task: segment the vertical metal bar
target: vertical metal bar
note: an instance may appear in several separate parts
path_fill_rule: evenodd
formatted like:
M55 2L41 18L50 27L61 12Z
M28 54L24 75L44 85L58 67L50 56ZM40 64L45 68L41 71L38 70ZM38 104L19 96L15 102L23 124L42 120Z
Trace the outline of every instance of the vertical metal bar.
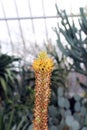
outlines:
M44 19L45 29L46 33L46 37L48 41L48 31L47 26L46 19ZM43 0L42 1L42 3L43 15L46 16L45 13L45 9Z
M35 39L35 44L37 44L35 33L35 29L33 19L31 19L32 27L33 34ZM30 17L32 17L32 13L31 9L30 0L28 0L29 11L30 13Z
M23 31L21 25L20 19L18 19L18 22L20 32L22 41L23 43L24 48L24 52L26 52L25 39L24 41ZM16 0L14 0L15 7L17 15L18 18L19 18L18 8L17 5Z
M57 4L57 0L55 0L55 4Z
M9 37L11 46L12 46L12 53L14 50L14 45L12 39L11 34L7 20L5 20L6 24ZM4 7L2 0L1 1L1 2L3 13L5 19L6 19L6 15Z

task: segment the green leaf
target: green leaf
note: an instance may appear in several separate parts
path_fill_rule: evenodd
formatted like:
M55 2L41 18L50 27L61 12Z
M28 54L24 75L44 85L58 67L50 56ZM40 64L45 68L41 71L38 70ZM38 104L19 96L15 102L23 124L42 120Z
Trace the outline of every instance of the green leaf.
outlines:
M4 126L3 117L3 112L1 108L0 109L0 130L4 130Z
M7 72L8 77L11 81L12 82L13 82L13 78L12 73L9 69L6 69L6 74Z
M19 124L18 125L18 126L16 130L20 130L22 126L26 119L26 117L23 117Z
M15 125L10 129L12 130L16 130L16 125Z
M11 115L9 121L7 128L7 130L11 130L11 127L13 119L14 113L14 108L11 113Z
M6 96L7 94L7 85L5 80L3 80L5 79L0 76L0 82L5 93Z

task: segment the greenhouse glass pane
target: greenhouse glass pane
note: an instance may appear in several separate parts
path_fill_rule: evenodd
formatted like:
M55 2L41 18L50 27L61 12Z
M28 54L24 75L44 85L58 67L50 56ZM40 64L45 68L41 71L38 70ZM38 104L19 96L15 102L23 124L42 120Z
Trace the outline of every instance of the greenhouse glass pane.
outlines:
M45 12L46 17L47 16L55 16L56 14L55 1L56 0L50 0L52 1L47 0L43 0Z
M20 17L29 17L30 15L29 7L28 4L28 0L15 0L16 3L19 16Z
M32 15L33 17L38 16L43 16L42 4L41 0L35 0L37 1L33 0L30 0L30 3Z
M0 5L3 6L6 16L7 17L11 17L14 18L12 17L17 17L17 15L15 9L14 0L0 0Z

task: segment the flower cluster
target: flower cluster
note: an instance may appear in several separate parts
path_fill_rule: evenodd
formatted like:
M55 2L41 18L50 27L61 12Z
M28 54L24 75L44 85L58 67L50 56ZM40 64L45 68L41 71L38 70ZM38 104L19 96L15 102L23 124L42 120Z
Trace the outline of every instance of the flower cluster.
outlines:
M46 52L40 52L38 58L34 60L33 66L34 70L40 72L44 73L45 72L46 73L47 71L47 73L52 71L53 67L53 60L47 56Z

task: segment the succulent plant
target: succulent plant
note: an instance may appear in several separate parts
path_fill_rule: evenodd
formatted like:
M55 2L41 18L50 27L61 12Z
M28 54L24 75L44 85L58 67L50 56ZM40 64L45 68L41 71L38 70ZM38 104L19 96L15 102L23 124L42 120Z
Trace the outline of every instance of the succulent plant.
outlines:
M80 125L78 121L75 120L73 121L71 126L72 130L79 130L80 129Z
M74 119L72 115L67 115L65 120L66 124L70 127L72 126L72 121L73 123Z
M87 127L83 127L82 130L87 130Z
M72 59L73 63L68 63L71 64L72 68L72 70L81 74L85 77L87 77L87 18L84 12L84 9L82 8L80 8L80 15L81 17L77 20L79 21L80 29L76 27L74 20L72 20L72 23L70 22L67 14L65 10L61 11L59 11L58 6L57 8L57 4L56 7L57 13L60 17L61 21L61 26L58 26L54 29L56 33L57 37L57 44L62 53L67 57L70 57L68 58ZM77 80L82 88L83 88L86 93L87 91L87 85L83 82L81 82L78 78ZM61 42L61 40L61 34L64 37L67 43L64 47L62 40ZM85 37L84 39L83 34L84 32Z
M58 96L60 97L64 95L64 88L62 87L58 87L57 92Z
M81 108L81 103L78 101L77 101L74 106L74 110L77 112L79 112Z

